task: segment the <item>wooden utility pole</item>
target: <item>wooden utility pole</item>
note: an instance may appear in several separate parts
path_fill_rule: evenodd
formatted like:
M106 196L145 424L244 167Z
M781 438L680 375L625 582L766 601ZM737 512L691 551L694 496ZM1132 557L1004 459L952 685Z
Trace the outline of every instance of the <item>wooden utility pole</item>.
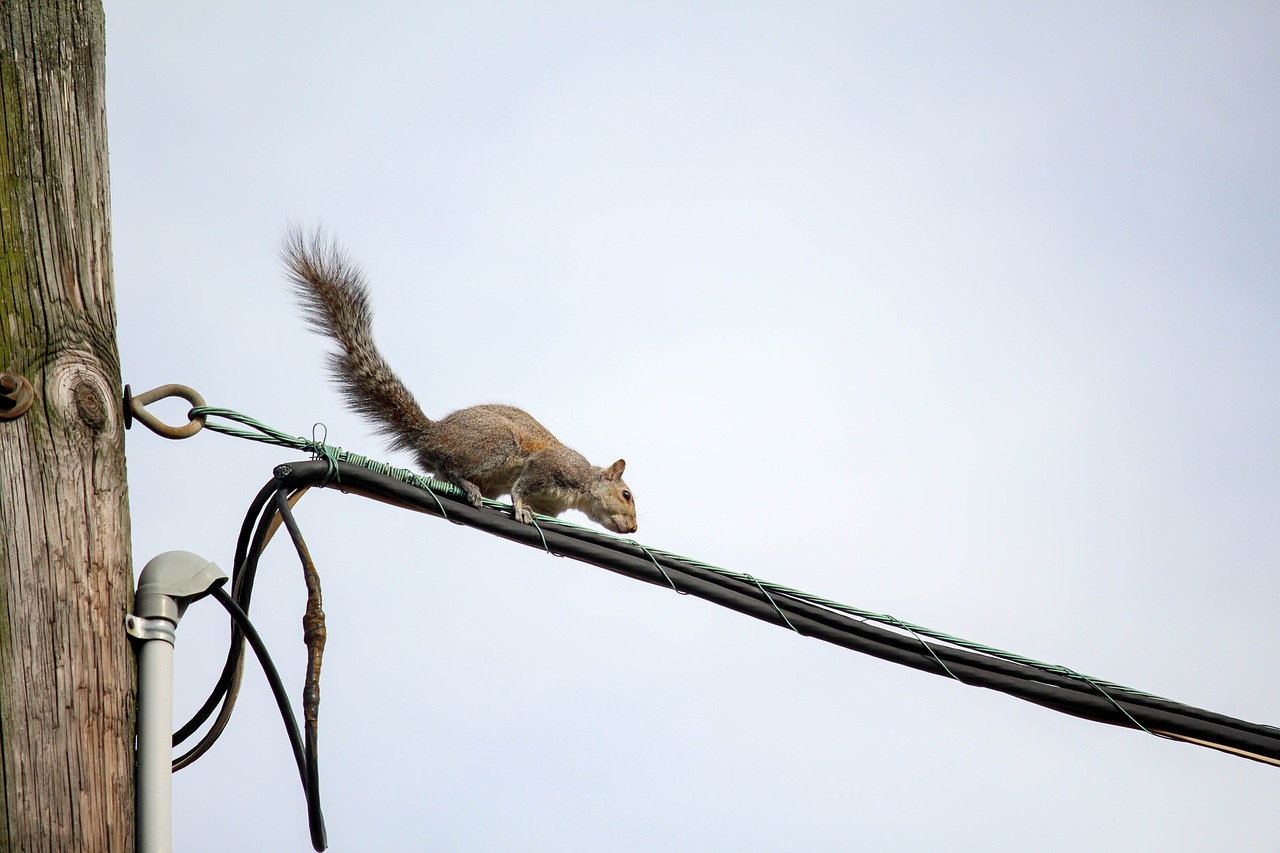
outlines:
M104 19L101 0L0 0L0 372L0 477L0 851L129 851L133 849L134 660L122 625L133 599L119 363L111 266L105 99ZM20 393L18 376L29 380L34 402L25 414L13 418L12 402Z

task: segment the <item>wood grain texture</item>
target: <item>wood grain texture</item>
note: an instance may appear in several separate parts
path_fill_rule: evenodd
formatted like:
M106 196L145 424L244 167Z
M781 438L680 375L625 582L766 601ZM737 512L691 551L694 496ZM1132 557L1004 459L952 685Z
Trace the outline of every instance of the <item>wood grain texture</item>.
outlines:
M132 603L132 573L109 234L109 188L104 91L104 27L101 0L0 0L0 368L29 378L37 399L27 415L0 423L0 784L0 851L129 851L133 849L134 660L122 623Z

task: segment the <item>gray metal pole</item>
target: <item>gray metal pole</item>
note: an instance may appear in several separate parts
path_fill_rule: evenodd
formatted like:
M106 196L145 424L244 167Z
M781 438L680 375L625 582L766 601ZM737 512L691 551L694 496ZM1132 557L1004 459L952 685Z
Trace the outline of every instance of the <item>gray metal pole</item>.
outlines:
M159 555L148 563L139 576L134 611L126 620L126 631L140 641L137 648L139 688L138 693L136 808L137 853L172 853L172 794L173 664L175 629L188 604L228 579L216 565L188 552L172 551Z
M173 715L172 705L174 637L175 624L165 619L141 619L133 616L129 627L130 633L142 639L137 649L139 685L137 729L136 825L138 853L172 853L172 789L171 774Z

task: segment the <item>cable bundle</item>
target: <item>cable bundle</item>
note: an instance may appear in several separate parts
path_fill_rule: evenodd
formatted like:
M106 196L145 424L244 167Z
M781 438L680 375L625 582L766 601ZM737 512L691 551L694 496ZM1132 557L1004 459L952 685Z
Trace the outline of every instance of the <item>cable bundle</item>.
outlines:
M206 702L173 737L175 747L188 739L218 710L218 716L198 744L172 762L175 771L187 766L208 751L224 731L234 708L243 672L244 646L247 641L262 665L285 724L306 796L311 841L316 852L327 849L327 837L320 805L317 745L320 661L325 638L318 577L291 511L291 501L296 502L301 493L274 479L259 491L247 513L238 539L230 595L220 587L212 590L212 596L227 609L232 619L230 646L222 673ZM304 624L309 659L304 699L304 733L300 733L284 684L262 640L247 617L259 560L280 522L285 526L302 561L308 589L308 604Z
M519 524L507 513L476 509L454 496L458 492L446 483L442 489L423 488L423 477L413 484L350 462L314 461L281 466L276 471L280 483L292 491L314 483L372 497L440 517L561 556L572 558L634 579L671 588L816 639L975 686L1000 691L1063 713L1213 748L1266 763L1280 765L1280 729L1233 718L934 631L705 564L556 519L539 518L536 525Z
M244 642L248 642L261 661L285 721L305 791L313 846L319 852L327 845L320 806L316 747L320 664L325 636L318 578L290 508L311 487L334 488L432 515L516 542L692 596L825 642L975 686L999 691L1066 714L1212 748L1265 763L1280 765L1280 729L1236 719L1034 660L706 564L557 519L540 517L531 526L514 521L507 506L490 500L485 510L472 507L453 486L343 453L336 458L280 465L252 502L239 535L230 595L220 588L212 592L233 617L230 648L221 676L203 707L174 736L175 745L185 741L218 710L218 717L197 745L174 761L175 771L191 763L210 748L224 730L233 710L242 672ZM309 656L304 701L304 734L300 732L280 678L247 616L260 554L281 522L288 531L305 569L309 603L304 621Z

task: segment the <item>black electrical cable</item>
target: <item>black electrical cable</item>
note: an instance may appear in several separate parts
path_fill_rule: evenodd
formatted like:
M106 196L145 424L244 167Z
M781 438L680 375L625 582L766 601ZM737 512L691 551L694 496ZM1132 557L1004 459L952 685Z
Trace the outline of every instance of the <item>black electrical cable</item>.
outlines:
M264 514L263 509L281 485L273 480L264 486L254 498L244 519L238 539L233 565L232 595L242 609L248 610L248 600L241 597L241 591L246 586L244 576L249 573L248 591L252 590L251 568L246 565L248 556L251 552L251 542L259 546L252 551L258 552L269 528L270 512ZM175 747L185 741L200 728L228 694L243 652L239 627L232 621L232 640L225 665L209 697L186 724L175 733L173 741ZM190 764L211 746L215 736L185 754L174 762L175 771Z
M235 702L243 654L243 638L239 627L233 620L227 660L211 694L199 710L174 736L175 745L184 741L206 721L215 709L220 710L215 723L196 745L173 762L173 769L177 771L191 764L212 747L227 725ZM277 511L267 503L282 487L273 481L263 488L255 498L243 524L237 546L232 581L232 597L240 608L248 613L259 560Z
M528 526L492 509L477 509L462 500L421 489L356 464L338 463L336 479L330 462L314 461L277 466L273 479L258 492L243 522L237 546L230 594L218 587L211 592L232 617L231 644L223 670L207 702L175 736L175 745L190 736L221 706L218 718L196 747L175 762L175 769L196 760L222 735L234 704L246 641L261 661L285 723L306 796L312 844L318 852L328 845L319 800L318 767L314 720L309 716L304 742L280 676L247 616L259 559L277 517L284 524L306 568L311 562L286 496L312 486L331 488L400 505L632 578L688 594L801 634L970 685L999 691L1063 713L1196 744L1280 766L1280 728L1251 723L951 638L849 608L729 572L578 527L549 523ZM309 679L308 690L318 690L318 651L314 679ZM319 614L319 579L314 577L316 610Z
M303 565L308 585L308 610L303 622L308 648L308 674L303 696L304 716L304 786L307 792L313 839L324 832L319 806L318 717L320 666L324 643L324 616L320 604L319 579L299 527L283 490L275 492L273 505L287 532Z
M231 614L231 638L227 659L221 674L206 702L174 736L175 745L187 739L218 709L219 715L209 730L194 747L173 762L175 771L189 765L210 749L224 731L235 703L243 661L244 643L248 642L261 662L284 720L304 788L312 845L318 852L327 846L323 816L320 807L317 747L312 726L308 726L305 739L300 733L281 680L259 636L247 617L259 561L277 515L283 517L292 535L296 526L287 510L286 489L276 480L271 480L256 496L247 513L238 540L230 595L220 588L216 597ZM286 510L282 515L279 507L283 504Z
M980 687L997 690L1066 714L1210 747L1267 763L1280 764L1280 729L1241 720L1089 678L1062 669L993 655L929 640L911 632L903 633L775 590L771 595L761 584L685 560L650 551L637 544L577 528L551 524L523 525L506 515L489 509L479 510L462 501L423 490L354 464L338 463L339 477L334 481L328 462L300 462L276 468L277 483L290 490L316 484L392 502L533 547L595 565L631 578L681 591L779 626L859 652Z
M284 684L261 638L244 611L229 594L219 587L213 587L210 593L228 612L256 655L265 673L285 725L307 800L310 832L313 847L317 852L327 849L327 841L323 818L319 805L318 780L309 772L304 745Z

